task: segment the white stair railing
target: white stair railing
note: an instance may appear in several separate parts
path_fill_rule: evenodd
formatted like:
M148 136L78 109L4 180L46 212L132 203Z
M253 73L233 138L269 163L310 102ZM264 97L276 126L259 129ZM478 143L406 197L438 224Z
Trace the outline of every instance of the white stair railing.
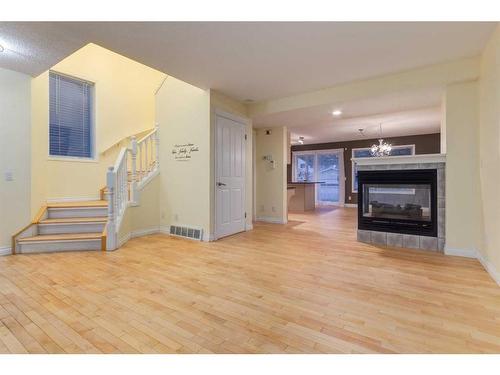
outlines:
M159 173L159 133L158 124L154 129L138 141L133 136L129 148L122 148L113 167L109 167L107 174L108 217L107 230L107 250L113 250L119 246L117 235L126 210L131 205L137 205L139 202L139 192L155 175Z

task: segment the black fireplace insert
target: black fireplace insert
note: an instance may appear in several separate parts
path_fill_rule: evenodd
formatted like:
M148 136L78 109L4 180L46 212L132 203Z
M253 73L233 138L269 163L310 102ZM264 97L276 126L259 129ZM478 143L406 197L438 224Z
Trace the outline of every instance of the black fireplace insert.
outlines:
M358 171L358 229L369 230L437 237L437 171L433 169L421 169L417 170L392 170Z

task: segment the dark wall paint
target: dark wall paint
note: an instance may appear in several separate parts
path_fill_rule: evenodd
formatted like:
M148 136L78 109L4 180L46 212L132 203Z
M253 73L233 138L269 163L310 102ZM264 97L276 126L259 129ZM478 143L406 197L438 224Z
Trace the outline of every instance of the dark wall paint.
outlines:
M291 151L307 151L314 150L337 149L344 148L344 158L346 182L345 191L345 203L357 203L357 193L352 193L351 185L352 171L352 165L351 160L353 148L361 148L370 147L373 143L378 143L378 139L368 139L364 140L350 141L303 145L295 145L291 147ZM415 154L431 154L440 153L440 133L432 134L386 138L385 139L394 146L403 145L408 145L415 144ZM289 164L287 169L288 181L291 182L292 170L292 164ZM348 199L351 195L351 200Z

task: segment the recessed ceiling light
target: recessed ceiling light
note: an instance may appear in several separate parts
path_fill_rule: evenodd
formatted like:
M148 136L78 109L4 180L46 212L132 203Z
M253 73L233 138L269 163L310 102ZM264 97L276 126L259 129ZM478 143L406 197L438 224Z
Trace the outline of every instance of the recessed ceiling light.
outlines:
M342 113L343 112L339 109L332 111L332 115L336 116L340 116Z

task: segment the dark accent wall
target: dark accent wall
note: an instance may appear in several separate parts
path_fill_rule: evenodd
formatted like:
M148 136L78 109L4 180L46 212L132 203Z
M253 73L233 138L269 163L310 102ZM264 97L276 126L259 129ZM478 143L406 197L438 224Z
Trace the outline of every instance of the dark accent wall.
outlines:
M295 145L291 147L291 151L307 151L314 150L337 149L344 148L344 158L346 182L345 191L345 203L357 203L357 193L352 193L352 165L351 161L353 148L361 148L370 147L373 143L378 143L378 139L363 139L363 140L323 143L319 144ZM394 146L415 144L415 154L433 154L440 153L440 133L432 134L383 138ZM287 166L288 182L291 182L292 174L292 163ZM351 200L348 199L351 195Z

